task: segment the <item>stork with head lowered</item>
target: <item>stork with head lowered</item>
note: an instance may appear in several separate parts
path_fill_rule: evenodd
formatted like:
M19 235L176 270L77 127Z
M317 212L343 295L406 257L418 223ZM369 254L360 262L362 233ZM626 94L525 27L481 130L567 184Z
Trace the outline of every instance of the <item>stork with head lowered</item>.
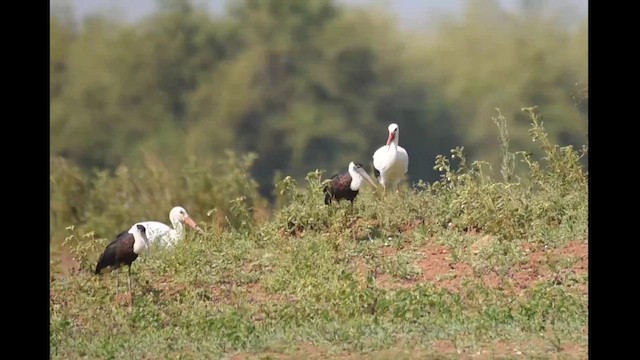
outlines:
M185 224L192 228L200 233L204 233L204 231L198 226L185 209L183 206L174 206L168 215L173 228L161 222L155 221L144 221L136 223L144 226L147 230L147 235L150 245L159 245L165 247L171 247L175 245L185 237Z
M331 176L330 183L325 186L323 190L325 197L324 203L327 205L331 204L334 199L338 202L344 199L351 202L351 211L353 214L353 202L358 194L361 187L365 180L372 184L375 189L377 187L364 168L362 164L351 161L346 171Z

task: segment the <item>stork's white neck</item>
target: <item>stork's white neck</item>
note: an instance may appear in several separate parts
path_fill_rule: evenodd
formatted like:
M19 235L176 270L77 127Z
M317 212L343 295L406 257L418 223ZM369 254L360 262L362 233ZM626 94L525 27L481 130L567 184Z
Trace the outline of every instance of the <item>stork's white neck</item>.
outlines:
M184 224L180 221L172 221L172 224L178 239L182 239L182 238L184 234Z
M363 177L355 171L354 171L349 168L349 172L351 176L352 179L350 185L350 189L353 191L358 191L363 181Z
M390 144L387 146L388 156L392 157L397 153L398 147L398 136L396 133L396 135Z
M135 229L135 230L130 231L134 237L134 242L133 249L134 253L139 254L147 250L148 250L148 245L147 243L141 234L139 230Z

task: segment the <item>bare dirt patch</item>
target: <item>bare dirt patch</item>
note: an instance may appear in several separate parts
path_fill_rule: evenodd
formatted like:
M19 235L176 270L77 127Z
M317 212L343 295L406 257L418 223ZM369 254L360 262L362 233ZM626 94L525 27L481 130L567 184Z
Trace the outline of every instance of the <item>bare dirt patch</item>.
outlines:
M447 354L455 354L457 353L456 346L453 341L449 340L438 340L433 343L432 348L436 353Z
M228 359L233 360L267 360L265 359L282 360L286 359L289 360L318 359L352 359L359 358L347 352L343 352L333 353L326 349L314 345L310 343L301 343L291 350L286 352L270 351L255 353L242 352L231 355Z
M247 295L252 303L278 302L282 303L287 302L292 302L298 299L292 296L288 296L281 294L269 292L259 283L252 283L246 287Z
M159 291L159 299L166 301L179 295L184 293L188 288L183 284L179 284L166 277L154 284L154 288Z
M351 219L347 225L351 230L351 235L353 240L358 241L371 240L372 236L376 234L381 225L379 220L372 220L357 216Z
M425 224L425 222L424 217L423 219L415 220L414 221L403 226L399 229L399 232L404 233L410 233L418 227Z
M515 358L523 358L544 356L544 358L555 359L587 359L587 347L572 343L562 344L559 349L555 347L547 340L536 338L525 341L509 341L501 340L491 344L486 344L480 347L480 350L470 354L463 358L476 359Z
M217 304L223 304L230 305L247 301L252 304L277 303L294 303L299 300L294 296L270 292L261 285L258 281L254 283L246 284L240 286L233 284L225 284L223 285L217 284L210 287L211 300ZM254 314L254 320L262 320L265 314Z
M410 288L420 283L433 283L437 285L453 291L459 291L461 283L463 279L474 276L471 267L465 263L460 262L456 263L452 261L449 249L445 246L429 242L421 247L417 252L422 255L415 265L420 269L421 274L413 279L400 279L372 268L360 259L356 260L356 272L364 285L368 273L372 272L378 286L389 289L396 288ZM381 255L385 257L395 256L399 252L397 248L392 246L382 248Z
M417 266L421 271L421 276L415 282L430 282L447 289L451 291L459 291L462 281L466 278L474 277L472 269L468 264L461 262L453 262L450 251L446 246L430 243L425 245L419 250L423 254L423 258L417 262Z
M393 256L398 252L396 248L391 246L386 247L382 248L381 252L383 256Z
M429 241L416 251L422 256L416 261L416 265L422 273L414 279L399 279L387 274L378 273L376 269L369 269L365 263L357 262L357 272L364 280L368 271L373 271L377 284L384 288L409 288L421 283L430 283L453 292L460 291L463 281L470 279L480 279L488 288L510 288L520 293L534 286L539 282L552 280L561 283L573 276L580 276L586 274L588 270L588 243L585 239L568 242L565 246L555 249L535 249L529 244L523 245L523 251L528 254L528 261L523 264L514 265L509 271L506 277L502 277L491 271L480 276L476 275L470 265L463 261L454 262L450 250L447 246L437 244L433 241ZM468 248L473 253L479 253L484 248L492 245L493 238L484 235ZM394 247L386 247L381 250L382 256L395 256L398 250ZM582 293L587 294L587 286L584 282L578 285Z
M564 281L571 275L576 275L581 276L588 272L588 240L574 240L559 248L555 249L533 249L530 245L526 244L524 248L529 254L529 259L527 263L516 266L509 272L509 277L512 283L517 286L521 291L533 287L537 282L544 281L553 280L559 283ZM580 284L580 289L582 293L587 294L587 284ZM563 262L573 262L569 268L565 267Z
M69 251L60 246L56 250L51 256L54 260L53 266L50 268L52 275L53 275L59 278L66 277L74 274L79 271L80 265L73 257Z
M449 249L445 246L429 242L421 247L418 252L422 256L415 264L421 271L420 275L413 279L398 279L386 274L381 274L376 277L377 284L384 288L409 288L421 283L432 283L452 291L459 291L461 283L463 279L474 276L471 267L465 263L459 262L453 262L451 256ZM391 246L382 250L383 256L392 256L396 254L397 250ZM365 271L360 271L366 273L366 268Z

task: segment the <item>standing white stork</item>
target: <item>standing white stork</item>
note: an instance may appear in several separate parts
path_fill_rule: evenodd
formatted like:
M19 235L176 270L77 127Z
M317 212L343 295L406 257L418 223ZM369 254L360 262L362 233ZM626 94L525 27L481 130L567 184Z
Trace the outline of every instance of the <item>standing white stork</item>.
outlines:
M373 157L374 173L380 183L386 192L388 188L395 189L402 180L408 170L409 157L407 151L398 145L399 141L399 126L395 123L388 125L388 138L386 144L375 151Z
M173 228L163 223L156 221L148 221L138 222L132 226L143 225L146 229L146 235L149 241L150 245L157 244L168 247L175 245L179 241L183 239L185 235L185 229L184 225L185 223L200 233L204 233L204 232L189 215L185 209L181 206L177 206L172 208L169 214L169 218Z

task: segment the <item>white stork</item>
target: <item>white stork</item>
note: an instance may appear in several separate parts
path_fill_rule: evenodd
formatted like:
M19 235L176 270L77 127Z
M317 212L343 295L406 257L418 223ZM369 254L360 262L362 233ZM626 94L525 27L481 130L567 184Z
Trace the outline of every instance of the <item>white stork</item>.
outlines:
M388 138L386 144L375 151L373 157L374 173L380 183L386 192L388 188L397 190L397 186L403 179L408 170L408 165L409 159L407 151L398 145L399 141L399 126L395 123L388 125Z
M163 246L169 247L174 245L179 241L183 239L185 234L184 229L184 225L185 223L200 233L204 233L204 232L189 215L185 209L180 206L173 207L168 215L173 228L163 223L156 221L147 221L139 222L133 225L132 228L142 224L146 229L146 235L151 245L158 243Z

